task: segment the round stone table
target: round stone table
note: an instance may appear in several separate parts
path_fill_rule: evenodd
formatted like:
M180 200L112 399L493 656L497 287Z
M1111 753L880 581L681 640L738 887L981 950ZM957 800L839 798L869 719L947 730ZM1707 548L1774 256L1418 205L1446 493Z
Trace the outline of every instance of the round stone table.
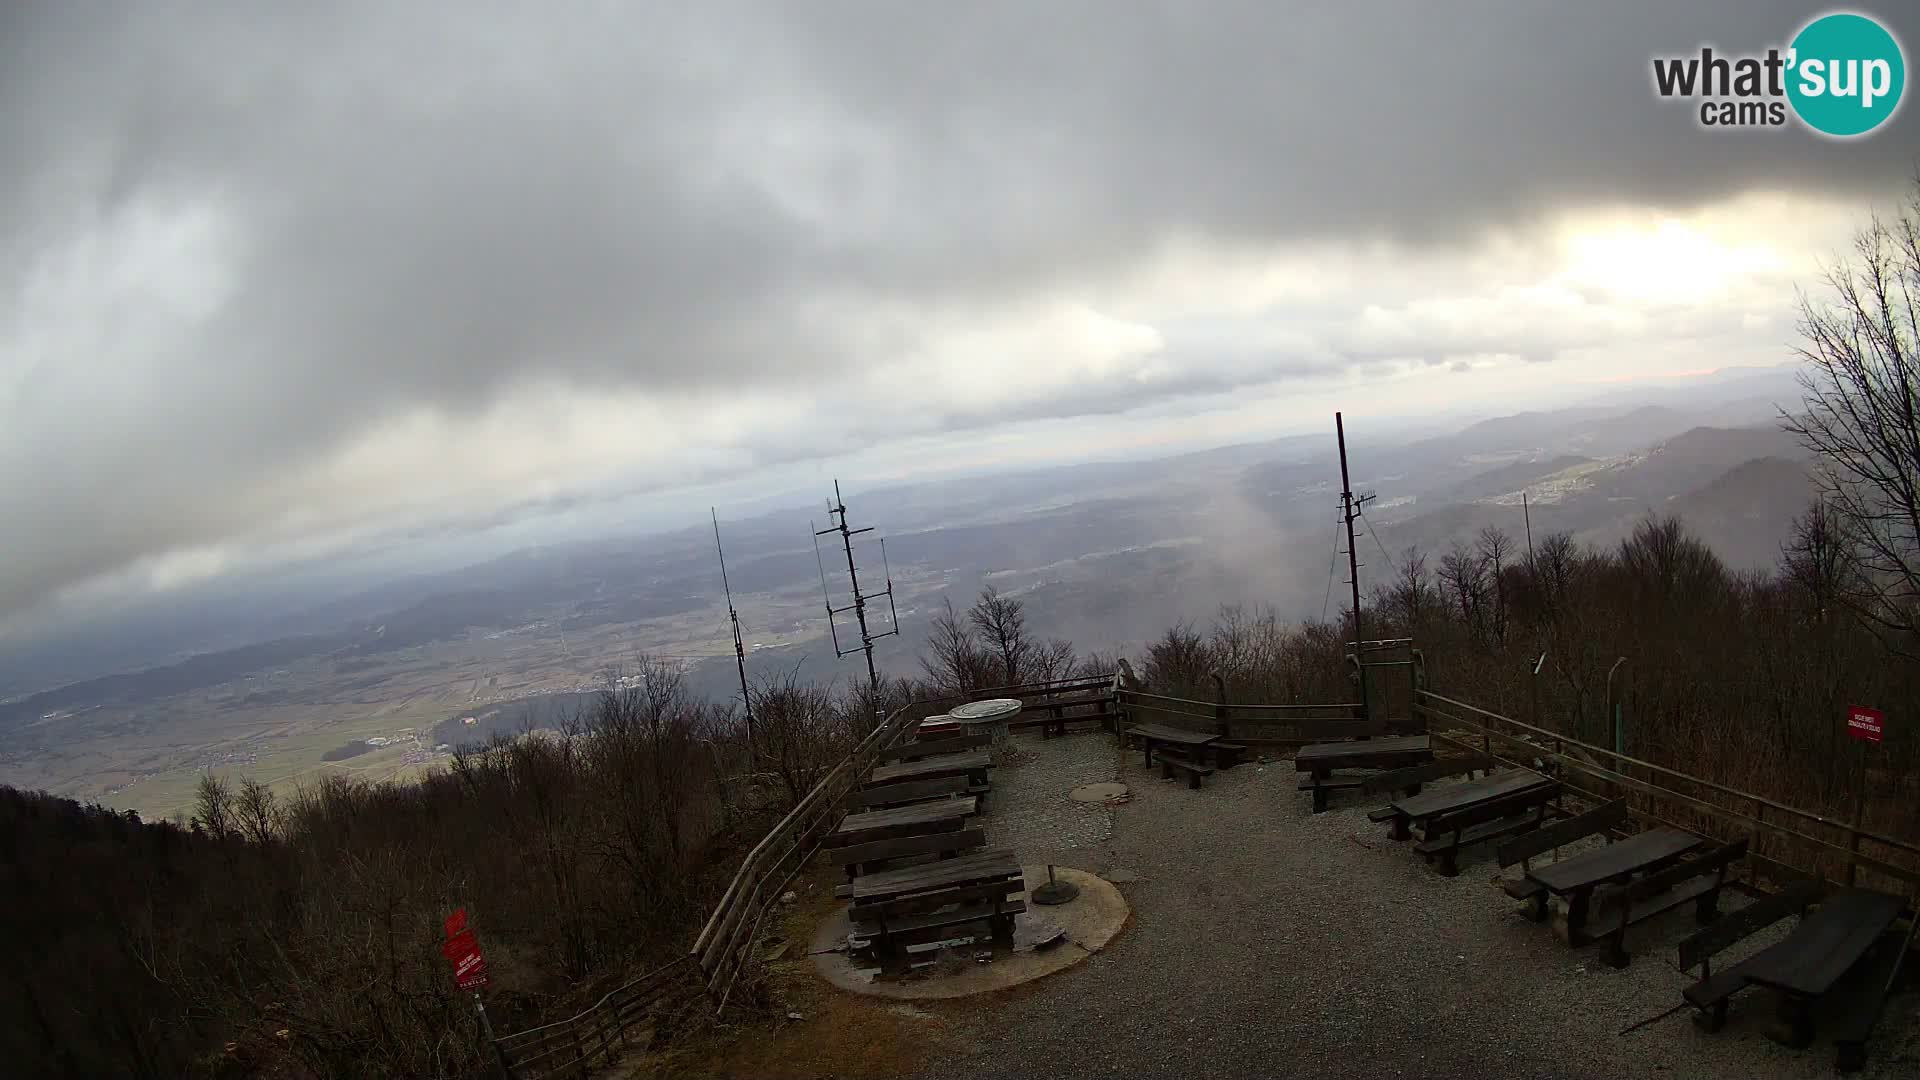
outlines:
M991 733L995 745L1004 745L1010 733L1009 722L1021 712L1023 706L1020 700L1001 698L974 702L956 707L949 712L948 717L969 732L985 731Z

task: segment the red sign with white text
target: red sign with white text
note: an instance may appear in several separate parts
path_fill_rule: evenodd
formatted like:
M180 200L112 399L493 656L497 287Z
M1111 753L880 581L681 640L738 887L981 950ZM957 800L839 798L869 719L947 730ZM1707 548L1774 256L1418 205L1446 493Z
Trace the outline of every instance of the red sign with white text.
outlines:
M1854 706L1849 709L1847 724L1848 732L1853 738L1878 743L1883 742L1884 722L1884 713L1878 710L1864 707Z
M457 987L462 990L476 990L490 982L483 956L474 933L467 928L467 918L463 908L444 920L447 939L443 946L443 953L452 965Z

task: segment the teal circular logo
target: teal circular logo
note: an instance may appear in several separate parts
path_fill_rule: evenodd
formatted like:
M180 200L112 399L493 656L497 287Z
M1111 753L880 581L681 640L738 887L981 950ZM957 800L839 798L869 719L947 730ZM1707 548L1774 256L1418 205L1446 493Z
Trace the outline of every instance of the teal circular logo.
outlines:
M1790 44L1787 95L1796 113L1805 124L1825 135L1844 138L1861 135L1874 130L1894 115L1901 101L1905 81L1904 58L1899 44L1889 31L1871 18L1853 13L1836 13L1819 17L1802 28Z

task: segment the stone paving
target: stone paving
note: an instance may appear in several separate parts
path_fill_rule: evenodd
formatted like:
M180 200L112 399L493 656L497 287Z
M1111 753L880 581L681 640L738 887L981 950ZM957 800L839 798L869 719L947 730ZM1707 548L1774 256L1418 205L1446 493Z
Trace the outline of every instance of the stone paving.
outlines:
M1113 832L1113 809L1103 804L1076 802L1069 793L1080 785L1116 780L1121 760L1112 735L1101 731L1085 731L1045 740L1033 735L1013 739L1011 760L993 769L988 809L984 817L989 847L1012 848L1025 863L1053 863L1095 870L1105 868L1107 843Z
M1198 792L1148 773L1135 753L1122 760L1109 733L1089 733L1060 740L1014 739L1018 763L996 770L987 823L993 844L1013 847L1026 865L1050 861L1092 871L1119 885L1133 909L1132 923L1109 946L1074 968L951 1019L955 1035L921 1074L925 1080L997 1080L1002 1077L1347 1078L1351 1077L1702 1080L1809 1080L1832 1075L1833 1047L1823 1040L1807 1051L1789 1051L1764 1038L1770 1003L1754 992L1738 1004L1725 1032L1707 1037L1680 1015L1622 1035L1623 1028L1672 1008L1689 979L1672 966L1673 943L1694 925L1685 910L1635 928L1627 943L1637 956L1628 970L1610 970L1590 949L1570 950L1493 885L1497 870L1481 852L1454 878L1441 878L1365 816L1369 804L1345 795L1326 814L1312 815L1289 761L1257 763L1216 774ZM1866 1078L1920 1076L1920 1001L1912 994L1893 1002L1872 1044ZM1117 779L1131 785L1131 799L1118 806L1075 803L1067 793L1080 784Z

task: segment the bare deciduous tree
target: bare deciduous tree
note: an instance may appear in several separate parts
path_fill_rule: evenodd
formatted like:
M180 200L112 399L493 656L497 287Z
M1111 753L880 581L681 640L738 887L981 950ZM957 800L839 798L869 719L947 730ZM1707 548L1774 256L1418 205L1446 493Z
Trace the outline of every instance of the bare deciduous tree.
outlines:
M991 585L984 588L979 598L969 610L968 617L974 629L978 632L986 650L1000 662L999 677L1008 685L1019 683L1027 674L1027 668L1036 644L1028 637L1025 624L1024 604L1019 599L1002 595Z
M280 809L276 798L271 790L253 778L246 778L242 782L234 807L237 831L250 842L264 845L272 840L278 827L280 816Z
M943 597L943 609L933 615L928 644L930 655L921 657L921 665L929 680L943 691L959 694L969 693L986 685L993 676L993 660L976 639L971 623L956 612L950 599Z
M225 778L216 776L209 770L203 774L196 787L196 797L192 820L194 825L216 840L224 840L236 832L233 791Z
M1833 514L1843 522L1869 589L1852 605L1891 648L1910 658L1920 655L1914 636L1920 628L1920 177L1916 180L1905 207L1890 221L1876 218L1855 235L1853 256L1832 266L1825 276L1828 296L1802 295L1800 315L1803 412L1783 415L1783 425L1818 457L1817 480Z

